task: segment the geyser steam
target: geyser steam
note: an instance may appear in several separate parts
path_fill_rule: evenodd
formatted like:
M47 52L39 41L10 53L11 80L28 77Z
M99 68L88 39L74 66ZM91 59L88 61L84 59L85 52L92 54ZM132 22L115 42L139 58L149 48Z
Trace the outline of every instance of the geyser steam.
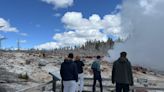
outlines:
M150 67L155 69L164 70L164 25L164 0L124 0L122 7L121 15L122 21L122 31L126 32L131 34L128 40L122 44L121 45L117 45L111 53L112 58L118 58L120 52L123 51L127 51L128 53L128 57L133 64L137 64L147 66L145 67Z

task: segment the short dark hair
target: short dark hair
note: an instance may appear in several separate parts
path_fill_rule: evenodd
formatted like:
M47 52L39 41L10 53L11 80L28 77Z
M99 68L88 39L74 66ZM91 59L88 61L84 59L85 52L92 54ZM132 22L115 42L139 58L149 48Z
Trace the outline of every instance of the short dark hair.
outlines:
M99 55L95 58L100 59L101 57Z
M68 56L68 58L73 58L73 56L74 58L73 53L69 53Z
M126 57L127 53L124 51L120 53L121 58L122 57Z

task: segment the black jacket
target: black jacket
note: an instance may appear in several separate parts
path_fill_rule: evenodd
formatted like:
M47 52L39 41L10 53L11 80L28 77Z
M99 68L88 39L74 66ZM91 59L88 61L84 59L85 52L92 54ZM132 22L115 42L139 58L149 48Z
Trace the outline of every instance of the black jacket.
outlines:
M78 60L75 61L75 62L77 66L78 71L79 75L81 73L83 73L83 69L84 63L82 61Z
M133 81L132 68L131 63L127 60L129 59L124 58L123 60L123 58L119 58L118 60L113 63L112 76L112 83L116 83L114 82L119 83L128 84L133 85Z
M71 60L66 60L68 61L64 61L61 65L60 73L63 81L66 81L75 80L77 83L78 79L78 73L76 64Z

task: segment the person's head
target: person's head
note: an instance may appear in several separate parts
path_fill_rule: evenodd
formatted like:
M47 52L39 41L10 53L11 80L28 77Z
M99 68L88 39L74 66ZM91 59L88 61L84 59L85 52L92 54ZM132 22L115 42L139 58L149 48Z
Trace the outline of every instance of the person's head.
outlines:
M122 57L126 58L127 54L124 50L123 52L120 53L120 57Z
M73 59L74 55L73 57L73 53L69 53L68 56L69 59Z
M95 58L100 59L101 59L101 55L100 57L99 55Z
M75 58L75 60L80 60L80 56L77 55Z
M68 60L68 58L66 56L64 59L64 62Z

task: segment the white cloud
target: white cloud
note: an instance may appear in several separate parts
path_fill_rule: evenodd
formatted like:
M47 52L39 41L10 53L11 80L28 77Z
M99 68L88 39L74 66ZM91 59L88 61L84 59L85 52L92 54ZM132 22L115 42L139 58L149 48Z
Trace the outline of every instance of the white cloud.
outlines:
M26 33L18 33L22 36L28 36L28 34Z
M86 41L91 40L96 40L105 41L107 40L107 36L104 34L100 32L98 31L100 30L96 30L93 29L93 30L84 31L86 30L75 31L71 31L62 33L55 34L53 38L59 42L62 43L62 46L70 46L81 45L85 43Z
M80 45L84 44L86 41L91 40L96 40L105 41L107 40L107 36L101 33L97 30L89 30L89 32L84 31L80 30L82 31L72 31L61 33L55 34L53 38L55 40L57 40L57 42L48 42L34 47L34 48L43 49L52 49L62 47L67 47L71 46Z
M102 20L99 15L95 14L93 14L93 15L88 18L90 19L83 18L82 14L79 12L68 12L63 16L62 21L65 25L67 29L75 30L77 31L84 30L88 32L88 31L93 29L98 30L103 30L103 34L104 33L107 35L111 34L116 35L120 37L124 36L123 34L122 36L121 27L121 17L119 13L115 14L109 14L104 16Z
M36 49L41 49L39 50L44 49L50 49L59 48L60 46L60 44L55 42L47 42L47 43L39 45L34 47Z
M83 17L82 13L78 12L69 12L65 13L65 14L62 18L62 22L65 24L66 28L74 30L81 30L96 29L101 29L102 25L101 24L101 20L99 15L95 14L92 15L92 17L91 15L89 19L83 18Z
M69 6L72 6L74 1L75 0L42 0L42 1L47 3L50 4L54 5L55 9L60 8L65 8Z
M87 29L89 25L90 25L88 20L87 19L83 19L82 16L82 14L81 13L73 12L69 12L65 13L66 14L62 17L62 21L68 29L74 29L72 30L77 29Z
M27 43L27 40L19 40L19 43Z
M56 17L60 17L62 15L59 13L55 13L54 16Z
M0 24L1 28L0 26L0 31L5 32L18 32L18 29L16 27L12 27L9 22L2 18L0 18Z
M121 18L120 14L116 14L114 15L105 15L102 21L103 27L105 31L105 33L110 34L120 35L120 38L122 36L121 31Z
M53 36L53 39L58 42L55 42L55 44L50 44L46 43L39 46L44 47L50 48L46 46L54 47L56 46L49 46L52 45L56 45L60 47L61 46L68 46L81 45L85 43L86 41L90 40L94 40L107 41L108 37L108 35L112 35L111 34L115 35L119 37L121 37L123 36L121 32L121 19L119 14L115 14L109 15L111 14L105 15L101 20L101 17L97 14L92 14L88 19L83 17L82 13L78 12L68 12L66 13L65 13L61 20L63 22L65 26L68 31L63 33L58 33ZM39 47L38 45L37 47ZM59 44L61 45L58 45Z

